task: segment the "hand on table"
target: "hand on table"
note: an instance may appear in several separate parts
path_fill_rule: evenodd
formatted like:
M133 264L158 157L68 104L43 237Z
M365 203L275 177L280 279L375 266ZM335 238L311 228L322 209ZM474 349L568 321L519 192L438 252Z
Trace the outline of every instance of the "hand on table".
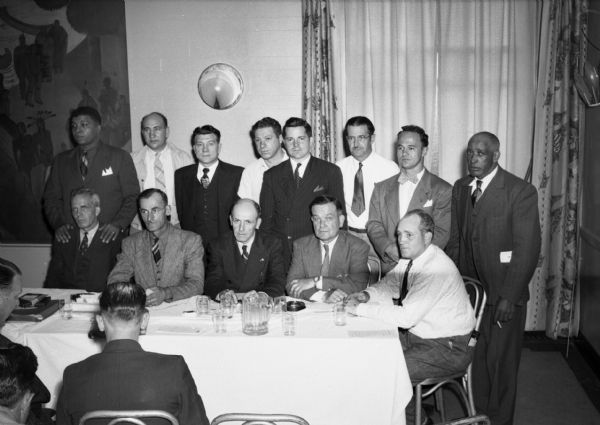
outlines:
M70 230L74 228L72 224L65 224L56 229L55 234L56 239L61 243L65 243L69 242L70 238Z
M166 296L166 291L162 288L158 287L149 288L151 292L147 291L146 305L150 307L160 305L165 300Z
M494 318L494 322L499 322L501 323L510 321L513 317L515 305L509 300L501 297L496 307Z
M100 240L104 243L108 243L115 240L120 232L120 228L117 226L113 224L106 224L102 226L101 226L99 230L100 230Z
M344 291L339 289L335 289L333 292L328 295L325 299L325 303L336 303L344 300L347 296L347 295Z
M316 284L312 278L304 278L302 279L295 279L290 282L290 292L289 290L291 296L296 298L300 298L300 294L304 291L313 288Z
M346 311L351 314L356 315L356 311L358 304L368 302L370 298L369 294L364 291L360 291L362 292L357 292L350 295L346 298Z

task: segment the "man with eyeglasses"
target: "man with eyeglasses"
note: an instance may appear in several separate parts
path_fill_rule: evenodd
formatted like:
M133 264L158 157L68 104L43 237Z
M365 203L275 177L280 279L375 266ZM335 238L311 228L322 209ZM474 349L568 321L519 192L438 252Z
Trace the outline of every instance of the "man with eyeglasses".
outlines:
M399 221L408 211L420 209L432 216L435 226L432 243L443 249L449 239L452 187L449 183L428 171L424 165L424 160L428 150L428 136L422 128L414 125L407 125L398 133L396 146L398 162L400 166L400 173L393 176L375 185L371 200L367 225L367 234L382 262L381 267L384 274L393 269L401 258L396 239L396 231Z
M309 206L315 197L322 195L330 195L344 203L343 181L341 171L336 165L315 157L311 155L312 139L312 128L304 119L293 117L286 121L283 130L284 141L285 147L290 159L271 168L264 173L263 182L260 197L260 204L262 211L262 219L261 229L273 234L281 239L283 247L284 263L287 271L290 262L293 242L300 237L310 235L313 231Z
M346 296L366 288L369 274L367 263L369 248L367 243L343 230L339 230L344 224L344 215L341 202L334 198L326 195L322 195L315 198L310 205L311 219L315 234L300 238L294 242L292 263L287 278L287 292L293 297L316 301L321 301L333 303L343 300Z
M132 156L141 191L150 188L157 188L165 192L170 202L170 223L179 227L179 219L175 203L174 174L176 170L193 163L191 155L187 152L178 148L167 140L169 136L169 130L167 118L159 112L152 112L141 119L141 134L145 145L139 150L133 153ZM142 231L142 223L137 213L131 225L132 231Z
M145 225L145 231L138 232L123 240L122 253L118 255L117 263L108 278L108 284L128 281L133 277L135 282L146 289L148 307L186 298L203 293L204 277L204 250L201 237L195 233L179 229L168 222L167 217L170 212L167 195L158 189L151 188L143 191L138 197L139 213Z

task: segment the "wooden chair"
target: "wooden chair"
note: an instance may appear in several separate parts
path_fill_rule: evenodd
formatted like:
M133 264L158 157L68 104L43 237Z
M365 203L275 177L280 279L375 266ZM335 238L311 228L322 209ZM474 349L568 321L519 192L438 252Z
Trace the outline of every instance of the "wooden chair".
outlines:
M307 421L300 417L295 415L285 414L264 414L242 413L226 413L218 416L212 420L211 425L218 425L227 422L244 422L240 425L277 425L277 423L291 423L299 425L310 425Z
M85 425L86 421L90 421L94 419L113 419L106 425L113 425L125 423L140 425L146 425L142 418L146 419L151 418L160 418L165 420L165 423L169 423L171 425L179 425L178 420L171 414L167 412L159 410L124 410L120 411L116 410L98 410L96 411L88 412L79 420L79 425Z
M464 403L469 417L476 416L472 385L472 366L470 363L466 371L448 376L426 379L418 383L415 387L415 404L416 408L415 417L415 424L421 424L421 411L422 399L434 394L437 408L440 412L442 422L446 421L443 399L443 386L454 388ZM487 298L485 291L479 281L469 277L463 276L466 288L469 295L475 312L476 322L471 338L469 342L469 346L474 347L479 335L479 329Z

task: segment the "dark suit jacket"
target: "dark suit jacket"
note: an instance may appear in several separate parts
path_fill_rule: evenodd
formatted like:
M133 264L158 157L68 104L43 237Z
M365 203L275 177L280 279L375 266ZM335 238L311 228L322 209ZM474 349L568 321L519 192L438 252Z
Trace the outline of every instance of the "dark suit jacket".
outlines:
M243 169L242 167L236 166L219 160L219 163L215 171L213 178L217 185L218 199L218 203L215 207L218 214L218 228L219 234L227 232L230 228L229 217L230 211L233 205L238 199L237 192ZM195 228L194 219L194 209L196 193L192 190L194 181L197 180L198 163L175 170L175 193L177 210L179 217L181 229L193 231L199 234L199 230ZM210 241L204 241L206 244Z
M529 297L528 284L537 265L540 251L541 242L537 192L534 186L498 167L498 171L475 206L471 207L471 185L472 177L466 176L455 183L452 196L452 219L450 239L446 248L447 253L457 265L462 274L475 277L482 281L488 297L488 303L495 304L501 296L518 305L525 303ZM510 261L501 262L501 255L506 256L503 252L511 252Z
M109 341L102 352L67 367L64 372L63 383L57 404L57 425L77 425L84 413L95 410L163 410L175 415L181 425L209 425L202 400L198 394L194 380L183 357L178 355L166 355L144 351L137 341L126 339Z
M329 275L323 277L323 290L340 289L349 294L363 290L367 287L369 272L367 263L370 247L366 242L340 229L337 240L330 255ZM294 247L292 263L287 278L287 290L294 279L313 278L320 275L322 264L320 242L315 236L311 235L299 239L294 242ZM308 299L318 290L312 288L301 293L301 298Z
M169 228L160 238L166 238L166 249L161 249L160 276L160 282L157 282L156 264L152 254L152 243L147 231L137 232L122 241L122 251L117 258L117 263L109 275L108 283L128 281L133 277L136 283L147 289L157 286L162 287L169 287L173 295L173 301L186 298L203 293L204 275L204 264L203 260L204 250L201 237L195 233L179 229L169 224Z
M51 172L43 196L45 214L51 226L55 229L65 224L72 224L76 226L71 214L71 191L84 186L92 189L99 195L101 203L100 222L114 224L124 229L128 227L137 211L136 199L139 192L139 186L133 162L129 153L121 149L100 143L96 153L89 167L85 182L81 179L80 168L80 151L78 147L59 154L55 157Z
M52 255L43 287L50 288L81 289L93 292L100 292L105 289L108 276L115 264L117 255L120 251L122 238L120 233L116 240L105 244L99 239L100 231L96 232L89 246L87 253L89 260L89 266L86 273L83 277L84 285L78 286L76 280L77 256L80 244L79 235L79 228L76 227L70 230L70 240L66 243L62 243L55 239L52 245Z
M300 187L296 189L291 163L289 159L267 170L264 174L260 198L260 203L262 211L262 220L261 229L280 238L283 246L284 264L287 270L290 261L293 241L300 237L313 234L313 229L310 217L309 205L317 196L326 194L337 198L345 209L342 174L340 169L336 165L312 156L304 173Z
M385 251L390 245L397 251L396 229L400 220L399 213L399 185L398 181L399 173L381 182L375 184L369 208L369 220L366 227L368 235L376 251L383 260L382 268L385 273L390 270L398 263L385 255ZM452 185L426 170L415 189L407 210L420 209L431 215L435 224L433 243L443 249L448 242L450 227Z
M273 297L285 295L285 275L281 250L281 242L277 238L264 234L257 230L255 234L255 238L250 250L245 272L241 273L236 264L236 256L240 255L234 234L230 231L208 245L208 262L205 289L205 294L214 298L219 292L225 289L230 289L236 292L247 292L253 290L262 291Z

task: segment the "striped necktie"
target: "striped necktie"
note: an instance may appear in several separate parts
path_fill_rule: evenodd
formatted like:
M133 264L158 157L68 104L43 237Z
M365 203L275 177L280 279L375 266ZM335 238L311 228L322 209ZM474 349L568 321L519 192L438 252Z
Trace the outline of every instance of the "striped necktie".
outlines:
M163 165L160 158L160 152L157 152L155 158L154 164L154 168L155 182L156 188L166 192L165 177L164 172Z
M244 261L244 262L248 261L249 255L247 248L248 248L247 245L242 245L242 257Z
M81 255L83 256L85 255L87 251L89 246L88 233L86 230L84 233L84 235L80 244L79 250Z
M302 178L300 176L299 170L302 164L298 162L295 170L294 173L294 179L296 186L296 188L299 188Z
M330 262L329 248L328 244L324 243L323 244L323 248L325 252L322 263L321 271L320 275L324 277L328 276L329 272Z
M482 195L482 180L478 179L477 178L476 187L471 196L472 205L475 206L475 205Z
M156 264L160 261L161 257L161 255L159 247L159 238L155 236L154 236L152 248L151 247L153 257Z
M208 172L211 170L208 168L203 168L203 175L201 179L201 184L202 184L204 189L207 189L210 183L210 178L209 180Z
M365 209L364 187L363 184L363 174L362 169L363 165L362 162L359 162L359 167L355 175L354 184L354 189L351 210L357 217L363 213Z
M89 164L87 156L87 152L83 152L81 157L80 168L80 172L83 180L85 180L87 176L88 172L88 164Z

